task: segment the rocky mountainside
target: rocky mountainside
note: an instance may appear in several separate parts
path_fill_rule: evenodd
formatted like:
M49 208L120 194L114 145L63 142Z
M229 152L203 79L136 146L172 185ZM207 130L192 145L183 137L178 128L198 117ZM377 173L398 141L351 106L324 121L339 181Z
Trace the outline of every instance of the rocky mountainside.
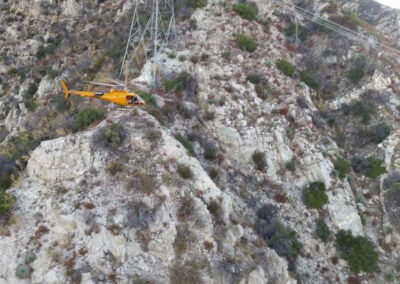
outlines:
M285 9L273 1L176 1L178 46L162 54L162 76L159 88L144 87L139 92L148 104L142 109L119 108L102 102L74 97L64 100L58 80L65 79L75 90L92 88L81 81L117 76L132 11L132 1L0 1L0 251L0 283L398 283L400 263L400 169L400 87L398 64L300 16L296 27L292 8ZM354 30L398 44L398 13L363 1L355 13L355 1L328 2L302 0L295 3ZM130 71L137 77L131 81L149 81L151 62L139 57Z

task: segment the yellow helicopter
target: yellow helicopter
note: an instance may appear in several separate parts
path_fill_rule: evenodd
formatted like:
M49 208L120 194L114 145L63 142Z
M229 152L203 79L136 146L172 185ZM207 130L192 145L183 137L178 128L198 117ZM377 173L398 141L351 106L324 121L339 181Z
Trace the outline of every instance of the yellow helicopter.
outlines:
M137 94L128 92L128 90L114 89L113 88L107 93L88 91L83 91L69 90L64 80L60 80L61 84L64 90L64 94L66 99L68 99L70 95L75 95L105 100L121 106L141 106L145 105L145 101ZM121 86L119 85L113 85L102 83L95 82L91 82L87 81L88 83L93 84L104 86L112 86L110 87Z

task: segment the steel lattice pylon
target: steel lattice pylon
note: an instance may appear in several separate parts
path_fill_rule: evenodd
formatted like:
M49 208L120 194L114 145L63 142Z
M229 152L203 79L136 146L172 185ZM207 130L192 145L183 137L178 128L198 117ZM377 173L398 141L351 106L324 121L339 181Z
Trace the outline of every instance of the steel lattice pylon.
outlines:
M157 86L160 69L159 66L159 53L163 51L167 47L171 47L176 41L175 17L173 0L145 0L144 3L135 0L134 10L130 30L120 71L120 78L125 72L129 72L129 70L125 70L139 51L143 52L147 62L148 56L153 56L153 69L152 67L153 84ZM149 17L147 21L143 21L143 17L148 15Z

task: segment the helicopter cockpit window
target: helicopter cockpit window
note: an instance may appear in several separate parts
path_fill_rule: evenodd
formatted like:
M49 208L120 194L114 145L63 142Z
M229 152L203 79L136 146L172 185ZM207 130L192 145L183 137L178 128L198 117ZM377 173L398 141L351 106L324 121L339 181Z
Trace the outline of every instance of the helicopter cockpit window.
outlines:
M128 99L128 104L137 104L138 102L138 98L135 96L129 96L127 97Z

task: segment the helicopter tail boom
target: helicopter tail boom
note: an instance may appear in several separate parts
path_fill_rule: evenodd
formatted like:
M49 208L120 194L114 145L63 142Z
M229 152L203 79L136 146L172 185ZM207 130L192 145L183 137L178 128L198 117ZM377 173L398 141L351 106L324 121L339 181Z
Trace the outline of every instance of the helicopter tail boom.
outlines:
M70 95L70 92L64 80L61 80L60 82L64 90L64 95L66 99L68 99Z

